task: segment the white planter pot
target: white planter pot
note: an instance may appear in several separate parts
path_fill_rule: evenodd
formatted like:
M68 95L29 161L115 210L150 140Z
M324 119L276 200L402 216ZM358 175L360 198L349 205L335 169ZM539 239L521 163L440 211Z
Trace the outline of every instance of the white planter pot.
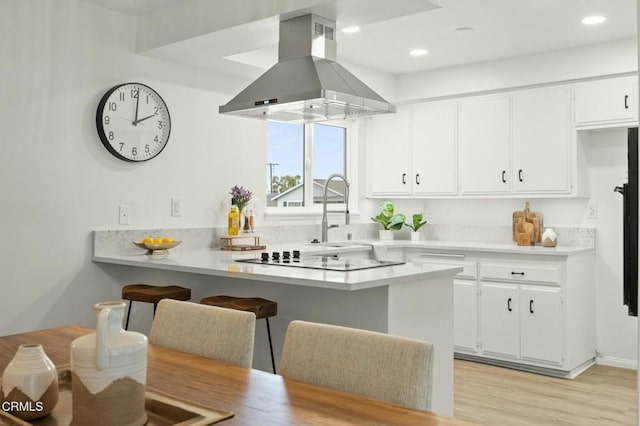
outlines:
M392 230L379 230L379 239L382 240L392 240L394 239L394 235Z
M411 241L420 241L421 239L421 233L418 231L412 231L411 234Z

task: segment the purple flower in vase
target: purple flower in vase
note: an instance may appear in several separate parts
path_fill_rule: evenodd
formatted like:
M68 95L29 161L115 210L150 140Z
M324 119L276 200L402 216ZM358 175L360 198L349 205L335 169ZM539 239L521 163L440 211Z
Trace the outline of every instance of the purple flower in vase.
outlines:
M232 195L232 198L238 208L239 212L242 212L244 208L249 202L252 198L254 194L251 191L247 190L242 186L238 187L237 185L231 188L230 195Z

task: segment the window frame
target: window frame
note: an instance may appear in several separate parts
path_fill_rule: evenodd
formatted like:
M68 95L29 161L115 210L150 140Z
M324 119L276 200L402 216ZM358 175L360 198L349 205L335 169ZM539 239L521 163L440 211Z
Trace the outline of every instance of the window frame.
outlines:
M292 219L312 219L322 217L322 203L313 204L313 186L312 182L313 162L313 127L313 123L304 125L303 133L304 137L303 156L304 207L266 207L265 220ZM320 122L316 124L345 128L346 132L345 143L345 169L346 177L350 185L349 192L349 209L352 216L357 215L358 209L358 140L358 128L356 120L334 120L326 122ZM328 211L336 210L344 211L345 207L344 203L332 203L328 205Z

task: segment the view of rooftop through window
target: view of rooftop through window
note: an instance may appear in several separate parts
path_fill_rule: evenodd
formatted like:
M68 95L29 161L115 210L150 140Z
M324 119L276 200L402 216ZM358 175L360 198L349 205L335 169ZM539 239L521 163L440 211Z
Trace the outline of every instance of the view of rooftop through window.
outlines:
M310 124L309 140L305 145L305 125L275 122L269 122L267 133L267 161L266 170L268 207L303 207L308 204L304 201L313 199L314 204L322 202L324 185L327 177L333 174L338 173L346 176L346 128L320 124ZM332 180L329 185L326 199L331 203L341 203L344 199L344 182L340 180ZM311 180L305 174L305 163L308 159L310 164L308 170L311 175ZM312 183L312 187L307 187L306 182Z

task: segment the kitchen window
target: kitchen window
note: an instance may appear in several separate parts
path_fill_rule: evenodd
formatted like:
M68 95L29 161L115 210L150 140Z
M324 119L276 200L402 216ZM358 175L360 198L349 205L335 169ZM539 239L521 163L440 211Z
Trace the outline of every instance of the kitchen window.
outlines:
M351 185L350 192L354 193L353 187L356 174L347 161L354 151L351 142L353 125L347 121L336 124L315 123L309 124L297 124L277 122L267 122L267 161L266 168L267 190L267 214L281 213L292 214L315 214L321 211L325 181L328 176L338 173L345 176ZM327 195L327 202L333 205L344 205L345 184L342 180L334 179L329 184Z

